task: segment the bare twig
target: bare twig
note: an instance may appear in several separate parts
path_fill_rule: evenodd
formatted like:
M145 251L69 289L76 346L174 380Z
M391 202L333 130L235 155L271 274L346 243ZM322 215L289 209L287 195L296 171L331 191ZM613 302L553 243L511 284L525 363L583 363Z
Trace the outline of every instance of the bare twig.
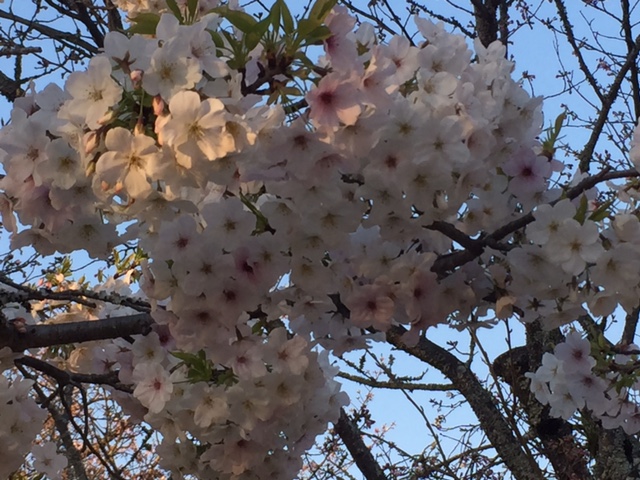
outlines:
M402 341L402 337L406 332L406 328L399 326L392 326L386 333L387 341L394 346L438 369L444 376L448 378L469 403L480 423L481 427L504 462L517 480L538 480L544 477L534 458L530 457L524 450L514 435L511 426L507 423L495 404L491 393L485 389L471 370L455 356L441 347L423 337L419 341L417 345L413 347L408 346Z
M598 116L592 128L590 137L585 147L579 155L579 167L581 172L589 172L591 159L594 153L596 145L601 136L604 127L608 119L610 111L619 93L623 81L631 67L636 63L638 54L640 51L640 36L637 36L632 48L629 50L626 61L620 68L602 103Z

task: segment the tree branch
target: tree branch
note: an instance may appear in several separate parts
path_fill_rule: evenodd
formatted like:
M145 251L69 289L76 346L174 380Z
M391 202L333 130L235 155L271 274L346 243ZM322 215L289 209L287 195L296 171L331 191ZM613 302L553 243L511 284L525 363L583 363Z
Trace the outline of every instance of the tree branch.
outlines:
M561 198L549 204L554 205L564 198L573 199L604 181L616 179L638 177L640 173L634 169L615 171L606 168L597 174L584 179L575 186L567 190L562 198ZM440 277L446 276L446 274L478 257L483 252L477 253L478 248L474 246L474 250L468 249L440 256L435 261L431 269L432 272L436 273ZM480 237L475 243L483 248L493 245L516 231L521 229L536 220L531 212L497 229L493 233Z
M57 368L55 365L37 358L28 356L23 356L13 361L17 365L21 365L29 367L53 378L61 386L70 385L78 386L81 384L108 385L131 394L132 390L128 385L120 384L117 372L113 372L104 374L86 374L71 372Z
M104 36L98 27L98 23L90 17L86 6L82 0L76 0L73 2L73 6L77 13L79 21L86 27L89 33L96 44L100 48L102 48L104 43Z
M0 325L0 349L8 347L15 352L19 352L32 348L38 348L118 338L139 334L145 335L149 333L154 322L150 314L136 314L127 316L115 317L101 320L77 322L58 324L44 324L27 326L26 333L21 333L10 325Z
M589 69L584 60L581 49L578 45L574 34L572 25L569 21L566 9L563 0L555 0L556 7L565 32L566 37L578 61L579 66L587 81L591 86L594 92L602 103L606 100L602 92L602 88L598 85L596 80L592 73Z
M363 441L361 433L357 426L344 410L345 409L341 409L339 421L334 424L334 430L340 437L349 451L359 469L367 480L387 480L387 478L373 456L370 450Z
M120 13L116 6L113 4L112 0L105 0L105 6L107 10L107 25L110 31L122 31L124 30Z
M0 94L6 98L9 102L13 102L19 95L21 89L20 82L12 79L0 71Z
M441 347L423 337L419 341L418 346L410 347L404 344L401 339L406 329L400 326L392 326L386 333L387 341L399 349L438 369L444 376L448 378L469 403L479 421L481 427L508 468L517 480L539 480L544 478L542 473L534 458L527 454L523 448L520 441L514 436L512 428L506 421L496 406L490 392L485 389L472 371L462 362L452 354Z
M635 338L640 314L640 307L635 307L633 311L626 315L624 327L623 332L621 338L621 343L625 346L633 343Z
M640 36L637 36L633 47L629 51L625 62L621 67L602 103L597 119L593 126L591 135L585 147L579 156L579 168L581 172L589 172L590 162L592 157L597 143L601 135L608 118L609 113L620 91L621 84L630 68L636 63L636 59L640 50Z
M631 22L630 20L631 10L629 0L622 0L621 4L623 12L622 21L622 28L624 32L624 37L627 45L628 53L632 51L634 47ZM640 117L640 82L637 62L633 62L630 69L630 79L632 87L632 95L635 117L636 119Z
M498 39L499 24L498 23L496 6L489 0L472 0L473 5L477 36L484 47L488 47L490 44Z
M33 388L35 391L41 405L45 406L54 421L55 426L60 434L60 438L65 448L66 455L77 479L80 480L89 480L83 461L81 453L76 447L68 427L69 420L68 416L61 412L53 405L39 386L36 377L29 374L27 370L22 368L18 364L18 368L25 377L34 380Z
M337 376L359 384L375 388L413 391L419 390L424 391L449 391L456 390L455 386L448 384L425 384L405 382L395 381L380 381L375 379L363 377L343 372L338 372Z
M61 31L32 21L2 10L0 10L0 17L26 26L52 39L60 41L65 43L67 47L71 47L75 46L83 49L91 55L96 55L99 51L97 47L81 39L78 35Z
M0 274L0 283L4 284L10 287L15 291L0 290L0 303L4 303L15 302L19 303L31 300L44 300L67 301L75 302L93 308L97 306L94 302L87 300L87 298L92 300L120 305L144 312L149 312L151 308L149 303L145 301L129 297L123 296L113 292L96 292L81 289L77 290L71 290L55 291L50 289L44 288L35 289L27 285L22 285L13 281L7 277Z

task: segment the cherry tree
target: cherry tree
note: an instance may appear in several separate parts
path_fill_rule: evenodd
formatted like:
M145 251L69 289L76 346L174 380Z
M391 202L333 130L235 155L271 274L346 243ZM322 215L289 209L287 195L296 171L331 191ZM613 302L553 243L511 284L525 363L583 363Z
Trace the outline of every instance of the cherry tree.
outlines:
M640 161L640 97L636 62L640 46L631 18L636 6L622 0L616 8L590 1L583 9L613 18L621 26L623 48L611 54L596 29L592 40L578 40L564 2L536 7L524 1L473 0L454 17L410 1L406 12L385 2L316 1L293 13L286 1L276 0L259 12L220 0L106 1L103 6L51 2L44 3L80 26L76 35L28 21L10 6L0 17L12 22L5 45L15 60L15 78L0 76L0 91L14 102L8 123L0 130L1 212L12 250L29 247L55 261L36 285L23 275L28 265L7 256L1 277L0 390L0 476L63 478L176 478L246 479L333 478L356 471L365 478L513 478L520 479L637 478L640 454L639 347L634 343L639 313L640 227L637 202ZM538 25L565 39L578 64L576 72L564 71L565 109L543 119L543 99L526 91L530 74L517 81L509 50L519 30ZM403 392L423 418L431 437L421 454L408 454L373 428L369 395L351 401L340 385L345 381ZM22 58L43 56L40 34L62 47L66 61L41 62L33 76L22 76ZM459 453L448 453L446 424L459 408L469 408L475 423L457 435ZM75 278L69 257L80 253L106 267L94 277ZM440 373L438 383L403 371L395 359L399 354ZM412 391L443 392L450 402L432 401L440 415L431 420ZM28 80L65 69L64 83L34 87ZM595 110L592 117L568 101L574 90ZM589 132L581 147L568 138L577 125ZM498 356L488 350L487 332L506 346ZM457 340L441 341L443 330ZM46 5L36 1L34 16ZM550 7L557 19L544 19Z

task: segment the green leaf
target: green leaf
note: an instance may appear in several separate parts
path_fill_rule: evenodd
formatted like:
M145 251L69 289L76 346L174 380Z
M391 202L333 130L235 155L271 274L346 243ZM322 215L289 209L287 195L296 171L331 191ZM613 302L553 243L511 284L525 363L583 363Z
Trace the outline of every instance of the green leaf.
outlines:
M199 0L187 0L187 10L190 22L195 20L195 18L199 2Z
M249 31L245 33L244 43L248 51L252 51L258 44L262 40L270 25L270 18L266 16L266 18L255 24Z
M240 197L241 202L253 213L256 218L256 225L253 233L256 234L262 233L270 228L268 220L260 210L241 192Z
M176 0L166 0L167 5L174 15L179 21L181 24L184 23L184 19L181 11L179 6L177 4Z
M316 45L322 42L333 35L330 30L326 25L321 25L313 30L305 37L305 41L303 45Z
M316 0L309 14L309 18L317 20L322 22L337 3L337 0Z
M601 205L589 216L589 220L596 222L601 221L608 217L610 213L609 208L613 205L613 200L608 200Z
M573 218L581 224L584 224L588 207L588 201L587 196L583 195L580 199L580 203L575 216Z
M301 19L298 23L298 35L301 40L304 40L309 33L317 28L321 26L321 22L315 20L309 19Z
M273 5L270 11L268 16L269 22L276 31L279 30L280 25L281 7L281 1L277 0Z
M258 34L262 37L268 31L270 24L270 20L268 17L257 23L256 24L253 28L250 33L254 33Z
M212 9L212 12L218 13L221 16L227 20L235 27L243 33L249 33L257 22L255 18L248 14L237 10L232 10L227 7L220 7Z
M285 0L278 0L281 5L281 14L283 29L286 34L291 34L294 30L294 21L290 11Z
M193 383L202 381L207 382L211 381L213 377L213 366L212 362L208 360L204 351L205 350L201 350L196 354L192 354L184 352L171 352L172 355L182 361L187 368L188 368L187 377Z
M178 351L174 351L176 352L170 352L172 356L173 356L184 362L184 363L188 365L198 358L195 354L192 354L184 352Z
M564 122L566 118L566 115L563 111L556 119L553 125L545 129L546 136L543 141L543 153L548 155L552 155L555 151L555 145L560 135L561 130Z
M253 50L260 42L261 38L263 37L255 33L249 33L244 36L244 43L246 47L249 52Z
M216 48L221 49L225 47L225 45L224 41L219 33L215 31L211 31L209 32L214 43L216 47Z
M220 32L224 37L228 45L231 49L232 53L230 60L228 62L229 67L233 69L239 69L245 66L247 60L247 56L242 44L233 34L227 31L223 30Z
M554 124L554 132L556 135L556 139L560 132L565 119L566 119L566 112L565 114L564 112L557 116L555 123Z
M152 13L140 13L130 20L134 23L128 30L128 32L134 34L151 35L155 35L158 24L160 20L160 16L156 14Z
M312 70L316 66L314 62L310 59L303 52L299 51L295 53L294 58L300 61L300 62L306 69L302 69L298 70L297 76L304 79L308 78L308 74L304 76L300 74L305 74L307 70Z

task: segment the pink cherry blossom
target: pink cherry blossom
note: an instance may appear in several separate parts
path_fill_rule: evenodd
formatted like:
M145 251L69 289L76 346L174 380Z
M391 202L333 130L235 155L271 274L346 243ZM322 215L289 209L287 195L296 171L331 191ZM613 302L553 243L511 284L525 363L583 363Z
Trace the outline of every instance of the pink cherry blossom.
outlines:
M359 99L360 95L356 87L350 80L343 78L336 74L329 74L322 79L317 87L312 89L307 95L306 99L309 104L310 110L310 117L317 125L330 128L339 126L340 122L347 126L355 124L362 110Z
M509 191L518 197L523 196L525 197L530 194L541 191L545 187L545 183L551 174L551 165L549 161L546 157L536 155L531 148L520 147L502 167L503 171L510 177L509 186Z

